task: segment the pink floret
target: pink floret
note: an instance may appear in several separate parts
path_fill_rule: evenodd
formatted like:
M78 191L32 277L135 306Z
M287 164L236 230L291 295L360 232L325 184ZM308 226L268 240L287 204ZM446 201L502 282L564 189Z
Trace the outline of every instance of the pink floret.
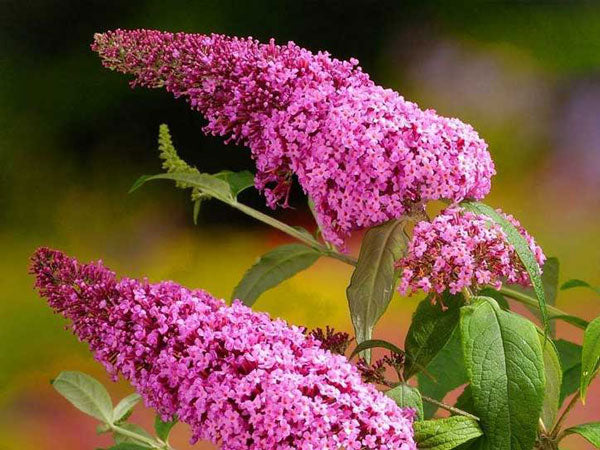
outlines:
M95 356L115 379L120 374L132 383L148 405L154 408L166 419L175 416L192 427L192 441L209 440L226 450L253 450L393 449L416 450L412 432L413 410L400 408L371 385L363 383L356 368L343 357L322 349L317 340L305 336L300 328L287 325L283 320L271 320L267 314L255 312L236 301L231 307L202 290L190 290L171 282L152 283L125 278L120 280L100 262L82 264L58 251L41 248L32 257L32 272L36 277L36 287L54 310L70 320L73 331L79 339L88 343Z
M258 167L254 185L265 194L269 206L287 205L289 190L294 174L306 193L312 198L325 239L342 247L351 231L373 226L398 217L429 200L446 199L457 202L466 198L481 199L488 193L495 170L486 144L470 126L458 120L441 117L432 110L423 111L394 91L378 86L359 68L357 60L340 61L323 52L313 53L291 42L285 45L263 44L251 38L164 32L148 30L118 30L96 35L92 47L100 56L104 65L111 69L135 75L132 84L148 87L164 87L177 97L185 97L193 108L201 112L209 121L203 131L249 147Z

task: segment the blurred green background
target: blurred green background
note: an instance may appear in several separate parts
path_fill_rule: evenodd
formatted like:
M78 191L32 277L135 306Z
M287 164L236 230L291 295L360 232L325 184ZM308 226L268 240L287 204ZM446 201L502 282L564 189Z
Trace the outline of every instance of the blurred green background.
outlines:
M341 59L355 56L378 83L394 88L423 107L470 122L488 142L498 170L488 202L516 215L549 254L561 258L561 280L578 277L600 285L600 8L597 3L557 2L432 3L377 0L354 1L113 1L3 0L0 4L0 233L2 286L0 304L0 449L91 449L111 441L94 433L94 421L77 412L53 392L48 381L63 369L86 371L109 383L102 369L33 292L27 257L41 244L57 247L86 260L101 258L121 274L147 276L152 280L171 279L191 287L201 287L227 299L243 272L260 254L286 238L214 202L203 207L198 226L193 226L187 194L159 182L128 196L128 187L141 174L159 172L155 138L159 123L169 123L177 146L188 161L206 171L253 168L246 149L223 145L219 139L202 136L203 118L163 91L129 90L126 77L104 70L89 47L94 32L117 28L148 28L205 33L211 32L295 42L313 50L326 49ZM326 260L263 296L255 307L304 326L333 326L350 331L344 292L351 271L340 263ZM418 298L396 298L376 334L401 344ZM560 295L557 306L587 318L600 314L600 300L584 291L569 291ZM272 212L289 223L311 226L304 199L297 190L293 197L294 210ZM600 420L600 388L596 382L586 408L578 406L573 419ZM180 424L174 433L177 448L187 448L188 430ZM263 199L255 192L245 192L242 200L262 210ZM581 342L581 333L567 325L558 327L560 335ZM108 386L115 397L131 392L125 382ZM565 440L565 449L587 449L581 438ZM140 409L134 418L149 425L152 413ZM200 443L194 448L214 448Z

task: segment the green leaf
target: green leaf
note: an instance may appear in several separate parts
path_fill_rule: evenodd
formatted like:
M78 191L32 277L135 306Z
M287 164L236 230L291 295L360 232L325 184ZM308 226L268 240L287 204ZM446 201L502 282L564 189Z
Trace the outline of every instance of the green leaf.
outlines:
M116 424L120 421L126 420L131 414L135 405L141 400L141 396L137 393L133 393L126 397L121 400L114 409L113 414L113 419Z
M460 326L464 359L470 383L475 413L481 420L481 426L485 434L481 448L497 450L531 449L534 444L544 396L545 382L543 354L536 327L529 321L515 314L502 310L493 299L484 297L475 297L472 304L462 308Z
M584 404L588 387L598 370L598 363L600 360L600 316L592 321L585 330L581 361L582 367L580 387L581 398Z
M582 347L569 341L559 340L554 342L560 357L561 365L563 372L563 379L561 388L560 401L561 406L566 397L576 392L580 385L581 373L581 357Z
M582 287L590 289L599 294L600 294L600 288L590 285L589 283L582 280L576 279L571 279L564 283L563 284L560 289L563 290L580 287Z
M322 255L316 250L301 244L287 244L278 247L263 255L244 275L242 279L235 288L231 298L239 299L249 306L253 305L257 299L261 294L301 271L307 269Z
M136 190L148 181L163 179L176 181L197 189L203 194L213 197L228 203L234 200L228 183L221 179L209 174L201 173L174 172L155 175L143 175L135 181L129 191L130 193Z
M102 384L92 377L84 373L72 371L66 371L60 373L58 377L52 381L52 385L56 390L79 410L105 423L113 424L113 408L111 399L108 393Z
M167 442L170 433L173 427L177 424L178 420L175 418L169 421L164 422L158 414L155 418L154 427L158 437L164 442Z
M371 339L374 326L387 308L393 294L396 277L394 264L404 253L408 239L404 229L405 222L401 220L394 220L368 230L363 239L357 264L346 292L356 339L358 343ZM370 356L367 351L365 357L369 362Z
M118 444L113 446L105 450L145 450L150 447L147 447L142 445L131 443L120 443Z
M249 171L234 172L229 170L225 170L212 175L215 177L223 180L228 183L233 198L237 198L238 195L245 190L254 186L254 175Z
M449 450L479 437L483 434L477 422L470 418L458 415L447 418L423 421L414 423L415 440L419 449L445 450Z
M419 371L418 367L426 367L438 353L447 343L458 324L460 316L460 307L464 302L462 295L451 295L445 292L436 303L432 305L431 296L426 297L418 306L415 312L405 340L405 350L407 354L406 364L404 370L404 378L408 380Z
M463 202L461 205L466 209L474 213L486 215L501 227L507 237L508 242L513 246L528 273L539 304L541 314L541 318L546 334L549 330L548 314L546 304L546 299L539 266L534 255L530 249L526 239L521 235L517 228L508 221L504 216L488 205L478 202Z
M593 445L597 448L600 448L600 422L592 422L568 428L565 431L566 434L578 434L583 437L587 440Z
M463 391L456 401L455 407L464 411L471 413L473 413L475 408L474 403L473 397L470 385L466 385Z
M589 324L587 321L578 317L566 314L557 314L550 317L549 320L553 321L554 320L561 320L584 330Z
M405 352L401 349L395 345L389 342L384 340L375 339L373 340L367 340L360 343L353 351L349 358L350 360L359 353L368 350L375 348L384 348L394 353L401 354L405 354Z
M538 335L543 351L544 366L546 383L545 386L545 394L540 418L547 430L551 430L555 422L560 404L560 399L562 383L562 378L563 374L557 349L551 340L547 340L544 346L544 333L538 330Z
M506 310L510 310L510 306L503 294L496 290L490 287L486 287L478 292L478 296L489 297L493 298L499 305L502 309Z
M462 350L460 338L460 330L456 329L442 350L437 354L426 368L427 372L431 376L427 376L422 372L418 374L418 382L419 388L422 394L437 400L441 401L447 393L464 384L468 381L462 355ZM430 403L424 403L424 409L425 417L429 418L434 415L438 407Z
M417 420L423 420L424 416L423 411L423 402L419 390L405 383L402 383L397 386L385 392L385 395L394 400L399 407L406 408L413 408L417 413Z
M130 423L123 423L118 426L141 437L141 439L137 439L131 436L120 433L118 429L113 431L113 436L116 444L126 443L130 443L139 445L143 448L152 448L152 446L144 442L143 438L154 440L154 439L145 429L140 426L136 424Z

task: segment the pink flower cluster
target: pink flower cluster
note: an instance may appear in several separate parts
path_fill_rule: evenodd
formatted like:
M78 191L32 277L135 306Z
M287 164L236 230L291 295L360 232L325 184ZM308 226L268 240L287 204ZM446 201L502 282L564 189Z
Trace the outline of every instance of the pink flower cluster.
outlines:
M404 295L421 289L426 292L435 292L440 293L447 289L454 294L466 287L477 287L489 284L499 289L502 284L502 279L525 286L530 286L530 280L525 268L512 245L508 243L504 231L487 217L466 211L460 207L455 206L446 209L431 222L425 221L420 222L415 226L406 256L396 264L403 269L399 290ZM541 268L546 258L541 249L513 217L502 213L515 226L526 240Z
M133 85L164 87L178 97L182 96L209 120L204 131L248 146L257 165L255 186L264 192L270 207L286 203L293 174L313 201L325 239L339 246L353 230L373 226L400 216L425 201L439 199L461 200L465 198L481 199L488 193L495 170L485 143L471 127L458 120L441 117L432 110L423 111L393 91L378 86L359 68L357 60L339 61L323 51L314 54L290 42L286 45L262 44L251 38L242 39L213 34L206 35L139 30L129 31L118 30L96 35L92 48L97 51L106 67L134 75Z
M125 278L120 280L100 263L82 264L60 252L41 248L32 257L32 271L36 277L36 287L55 311L70 319L74 333L83 341L88 342L95 356L115 378L120 373L133 384L148 405L156 409L166 419L176 415L193 429L193 440L208 439L225 450L360 449L416 450L412 435L413 410L400 408L372 386L363 383L356 369L343 357L322 349L315 339L305 336L300 329L251 310L238 302L229 307L203 290L189 290L171 282L151 283Z

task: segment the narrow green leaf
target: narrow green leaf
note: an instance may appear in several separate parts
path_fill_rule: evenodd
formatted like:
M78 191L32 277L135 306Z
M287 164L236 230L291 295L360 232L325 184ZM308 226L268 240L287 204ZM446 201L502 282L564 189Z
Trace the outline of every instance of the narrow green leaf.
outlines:
M438 353L447 343L458 324L460 316L460 307L464 301L462 295L452 295L445 292L436 303L432 304L431 296L426 297L418 306L415 312L405 340L405 350L407 354L406 364L404 370L404 378L408 380L419 371L417 367L426 367Z
M168 438L170 433L172 429L178 422L176 418L172 420L164 422L159 415L155 416L154 428L158 437L164 442L168 442Z
M549 320L553 321L554 320L561 320L584 330L589 324L587 321L578 317L566 314L558 314L550 317Z
M368 230L363 239L357 264L346 292L356 339L358 343L371 339L374 326L387 308L392 297L396 279L394 263L402 256L407 244L408 238L404 230L404 221L394 220ZM369 360L370 356L367 351L365 357Z
M223 180L228 183L233 198L237 198L238 195L245 190L254 186L254 175L249 171L234 172L229 170L225 170L212 175L215 177Z
M475 413L481 420L481 426L485 434L481 448L497 450L530 449L534 444L544 396L545 382L543 354L536 328L531 322L513 313L501 310L493 299L485 297L475 297L471 305L462 308L460 326L464 359L470 383Z
M115 423L125 420L129 417L135 405L141 400L141 396L137 393L133 393L126 397L121 400L114 409L113 414L113 419Z
M278 247L263 255L244 275L242 279L235 288L231 298L235 299L239 299L249 306L253 305L254 303L261 294L301 271L307 269L322 255L316 250L301 244L287 244Z
M544 366L546 383L545 386L545 392L541 415L541 419L547 430L552 429L556 419L559 406L561 391L563 374L557 349L552 341L548 340L544 346L544 333L538 330L538 335L543 351Z
M554 342L560 357L561 365L563 372L560 399L559 401L561 405L566 397L576 392L580 385L581 373L581 357L582 347L569 341L559 340Z
M427 372L431 376L427 376L422 372L418 374L418 382L419 388L422 394L440 401L445 397L447 393L466 383L468 380L463 360L461 343L460 338L460 330L456 329L444 347L437 354L426 368ZM438 407L430 403L425 403L424 408L425 418L429 418L434 415Z
M467 417L458 415L447 418L423 421L414 423L415 440L419 449L446 450L454 449L460 445L482 436L482 432L477 421Z
M143 175L133 184L129 191L131 193L149 181L163 179L184 183L199 190L201 194L208 195L226 202L230 202L234 200L228 183L221 179L209 174L201 173L173 172L154 175Z
M105 450L146 450L148 447L142 445L131 443L120 443L118 444L113 446Z
M560 289L563 290L580 287L582 287L590 289L599 294L600 294L600 287L596 287L589 284L589 283L582 280L576 279L571 279L564 283L563 284Z
M593 445L597 448L600 448L600 422L593 422L591 423L587 423L572 427L565 430L565 434L577 434L583 437L587 440Z
M359 353L368 350L375 348L384 348L394 353L401 354L405 354L405 352L401 349L395 345L389 342L384 340L375 339L373 340L367 340L362 342L355 348L351 354L349 359L351 359Z
M417 420L423 420L424 416L423 409L423 402L420 393L418 389L405 383L402 383L397 386L385 392L385 395L389 397L395 401L397 405L403 408L411 408L417 412Z
M461 205L466 209L474 213L486 215L501 227L505 233L509 242L514 248L528 273L535 293L538 300L541 314L541 318L546 334L549 330L548 315L546 304L546 299L539 266L534 255L530 249L526 239L521 235L517 228L493 208L485 204L478 202L463 202Z
M194 225L197 225L198 224L198 220L202 199L197 199L194 201L193 210L193 221Z
M111 399L108 393L102 384L92 377L84 373L72 371L66 371L60 373L58 377L52 381L53 387L79 410L105 423L113 424L113 408Z
M598 370L598 364L600 360L600 316L592 321L585 330L581 361L582 367L580 387L581 398L584 404L588 387Z
M119 430L113 430L113 437L116 444L127 443L135 444L140 446L143 448L152 448L152 446L148 444L144 441L144 437L146 439L154 440L154 438L142 427L136 424L130 423L123 423L119 425L119 427L126 430L139 436L140 439L137 439L131 436L119 433Z

